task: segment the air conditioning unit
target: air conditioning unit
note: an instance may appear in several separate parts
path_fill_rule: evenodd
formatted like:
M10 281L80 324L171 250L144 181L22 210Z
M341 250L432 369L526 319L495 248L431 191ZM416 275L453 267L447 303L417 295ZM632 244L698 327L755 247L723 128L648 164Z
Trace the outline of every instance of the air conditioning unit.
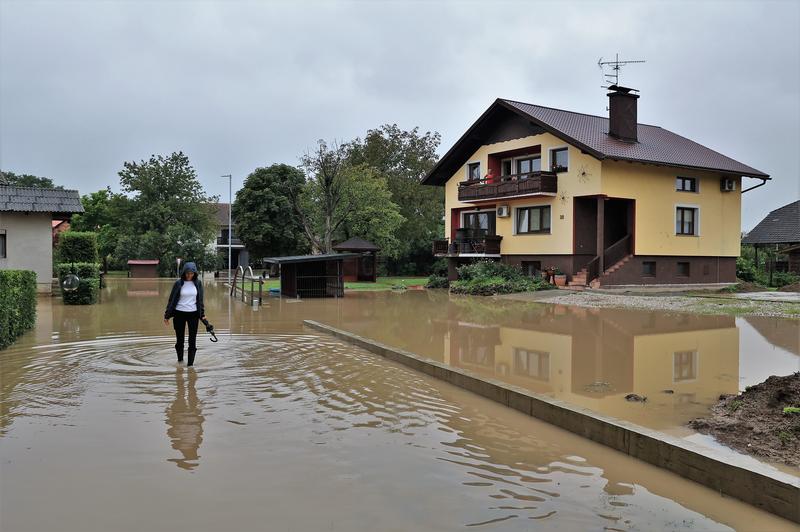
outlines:
M732 178L723 178L720 183L721 191L726 192L736 191L736 180Z
M510 216L510 209L508 205L502 205L496 208L496 216L499 217L506 217Z

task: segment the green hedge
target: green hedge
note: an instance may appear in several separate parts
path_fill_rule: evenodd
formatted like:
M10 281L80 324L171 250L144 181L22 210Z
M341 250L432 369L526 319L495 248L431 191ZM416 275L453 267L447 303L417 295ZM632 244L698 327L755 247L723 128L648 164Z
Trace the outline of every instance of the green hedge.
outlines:
M60 234L58 238L58 247L56 251L56 261L60 263L70 263L74 262L95 263L99 261L98 257L97 238L96 233L90 232L78 232L68 231Z
M7 347L18 337L26 331L34 326L36 317L36 275L33 271L17 270L0 270L0 349Z
M458 279L450 283L450 292L459 294L482 295L490 295L550 289L554 287L540 278L531 278L524 275L520 268L504 263L485 260L457 267Z
M80 305L93 304L97 302L100 285L100 264L96 263L77 262L75 263L62 263L56 265L56 275L61 283L65 276L71 273L75 273L80 278L80 282L77 290L69 292L62 290L62 297L65 304Z

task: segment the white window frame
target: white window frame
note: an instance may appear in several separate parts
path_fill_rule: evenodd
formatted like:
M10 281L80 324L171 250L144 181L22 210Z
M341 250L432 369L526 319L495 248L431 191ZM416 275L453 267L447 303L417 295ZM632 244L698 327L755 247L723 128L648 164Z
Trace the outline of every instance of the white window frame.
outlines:
M508 157L510 158L505 158L501 159L500 164L501 162L500 166L501 178L505 175L514 175L514 158L512 157ZM502 172L504 163L508 161L512 162L511 163L511 173L509 174L503 174Z
M697 237L701 236L701 221L700 206L696 204L692 204L676 203L673 208L673 232L676 237ZM690 208L695 210L695 231L694 235L680 234L676 231L677 226L677 209L680 208Z
M512 235L531 236L549 236L553 234L554 209L552 204L548 203L538 203L536 204L531 204L517 205L513 207L512 212L513 219L512 224ZM518 217L517 212L519 209L534 208L536 207L550 207L550 230L547 232L529 232L519 233L517 225L518 223Z
M567 149L568 160L567 163L567 171L569 171L571 157L570 152L570 146L565 144L566 145L555 146L547 149L548 155L548 159L546 168L548 168L548 171L551 171L553 158L551 153L554 151L563 149Z
M700 365L699 350L695 348L696 349L688 349L676 351L673 351L672 376L672 382L676 384L695 382L699 379L700 373ZM686 379L677 379L677 376L675 372L675 356L680 353L692 353L695 372L694 378Z
M538 155L540 162L540 172L542 167L542 160L543 158L541 152L538 154L535 154L523 155L511 158L512 162L512 175L519 175L519 172L517 170L517 162L520 160L532 159L536 159Z
M459 228L465 228L464 221L464 216L467 214L473 214L486 212L487 213L496 213L496 209L492 208L493 209L481 209L475 210L469 209L461 210L459 214L460 218L460 223Z
M468 161L465 165L465 176L464 181L469 181L470 179L469 169L471 165L476 164L478 164L479 172L479 179L483 178L482 177L481 166L481 162L480 160L477 160L473 161Z

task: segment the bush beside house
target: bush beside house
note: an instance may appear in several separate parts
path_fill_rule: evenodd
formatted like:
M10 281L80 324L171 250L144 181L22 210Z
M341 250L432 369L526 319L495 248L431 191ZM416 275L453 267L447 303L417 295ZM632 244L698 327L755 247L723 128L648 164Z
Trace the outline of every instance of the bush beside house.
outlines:
M56 274L60 282L69 274L76 274L80 280L78 288L70 292L62 291L62 297L65 304L78 305L93 304L97 302L100 285L100 266L98 259L97 237L95 233L89 232L72 232L68 231L61 234L56 254L57 263L55 267Z
M36 317L36 275L33 271L21 270L0 270L0 349L4 349L23 333L34 326Z
M459 294L482 295L490 295L541 290L555 288L551 284L540 278L532 278L524 275L520 268L500 262L490 261L480 261L464 265L458 268L458 280L450 282L450 292Z

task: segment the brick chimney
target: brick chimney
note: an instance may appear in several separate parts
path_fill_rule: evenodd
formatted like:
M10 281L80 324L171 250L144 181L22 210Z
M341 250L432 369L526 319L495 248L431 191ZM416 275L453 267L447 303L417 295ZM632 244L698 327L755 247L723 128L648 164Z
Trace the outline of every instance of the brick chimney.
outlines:
M608 94L609 100L609 135L624 141L631 142L637 142L637 101L640 95L632 94L633 89L616 85L610 85Z

